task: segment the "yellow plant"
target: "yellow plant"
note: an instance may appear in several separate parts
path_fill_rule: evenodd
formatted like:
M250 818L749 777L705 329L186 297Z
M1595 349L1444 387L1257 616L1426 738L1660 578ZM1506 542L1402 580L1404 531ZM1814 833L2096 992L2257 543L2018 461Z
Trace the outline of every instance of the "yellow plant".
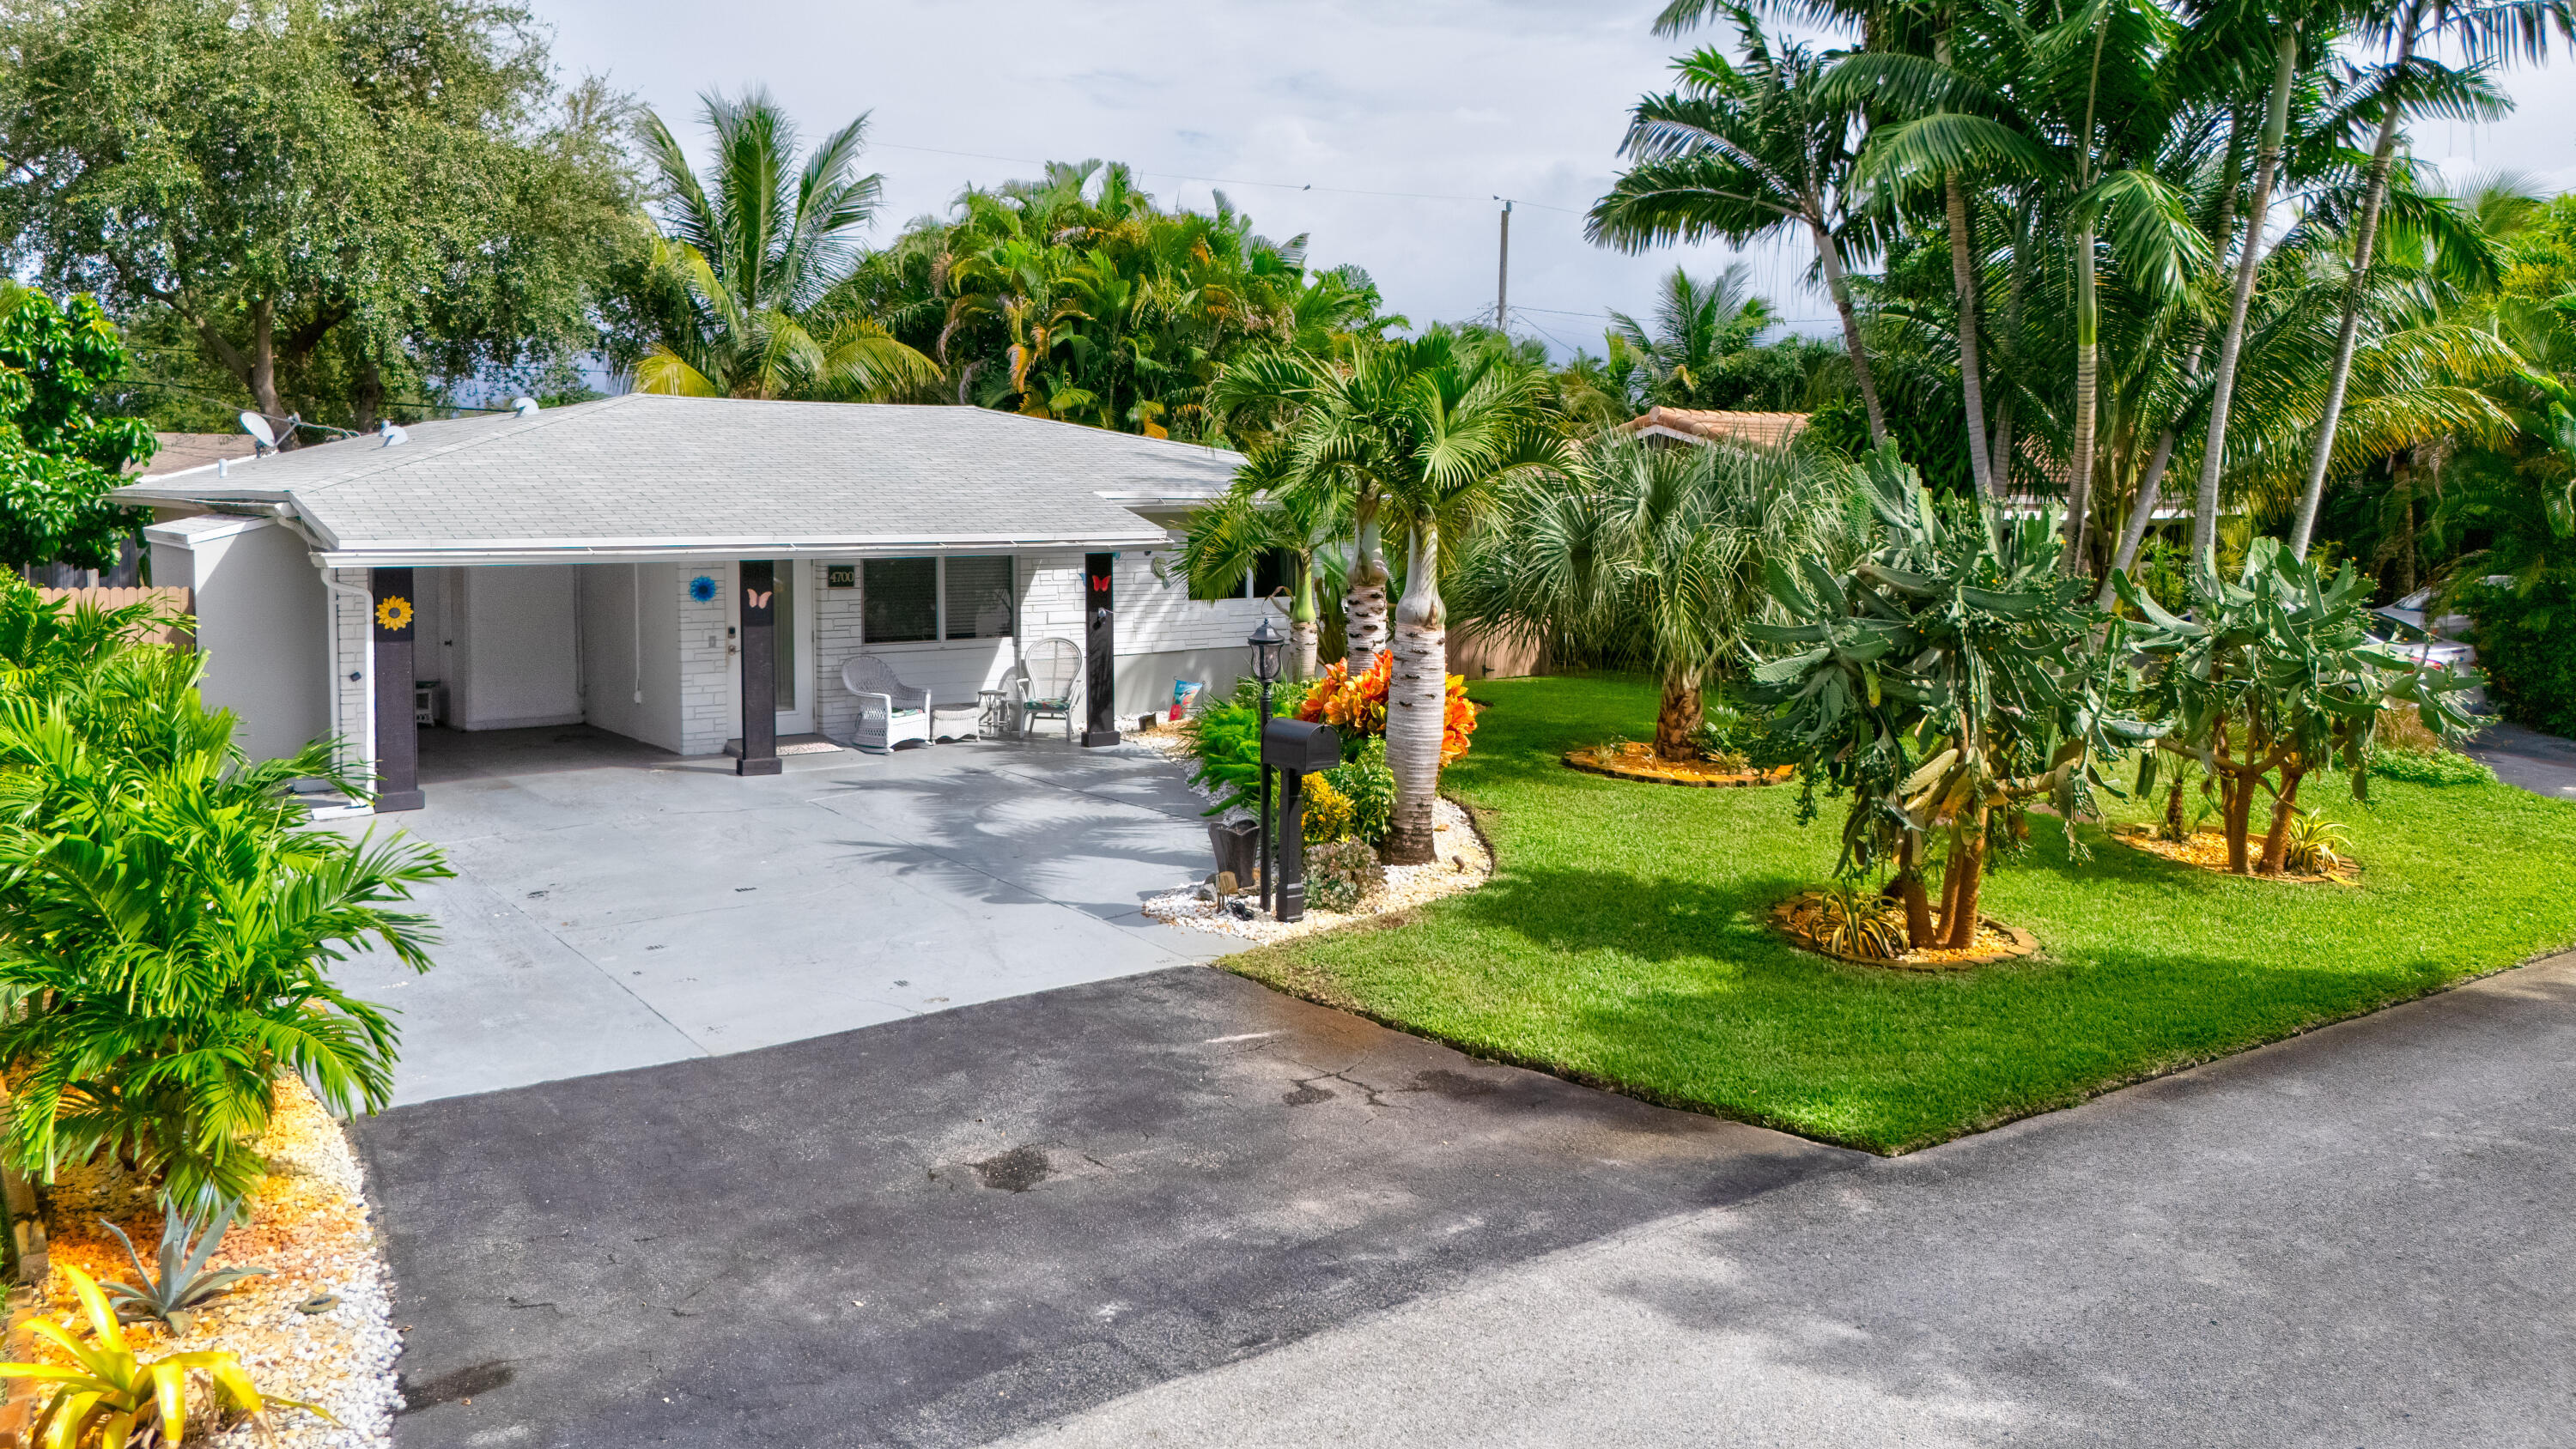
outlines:
M1346 840L1352 837L1356 821L1356 807L1349 797L1334 787L1326 775L1318 773L1305 776L1303 783L1303 812L1304 840L1317 844Z
M340 1422L316 1404L261 1393L251 1381L234 1353L219 1351L184 1352L144 1363L132 1350L104 1293L90 1275L67 1265L63 1269L81 1301L93 1335L86 1346L60 1322L39 1318L28 1324L32 1332L55 1343L72 1357L76 1366L0 1362L0 1380L24 1379L58 1386L32 1426L30 1443L40 1449L124 1449L128 1446L181 1443L186 1431L188 1377L194 1372L206 1375L221 1411L257 1416L272 1404L306 1410L338 1426Z
M2350 843L2343 825L2313 812L2301 811L2290 822L2285 842L2284 865L2290 870L2321 875L2330 873L2346 862L2340 848Z
M1813 938L1825 949L1849 956L1886 960L1903 954L1907 947L1904 917L1890 902L1875 892L1845 882L1820 893Z

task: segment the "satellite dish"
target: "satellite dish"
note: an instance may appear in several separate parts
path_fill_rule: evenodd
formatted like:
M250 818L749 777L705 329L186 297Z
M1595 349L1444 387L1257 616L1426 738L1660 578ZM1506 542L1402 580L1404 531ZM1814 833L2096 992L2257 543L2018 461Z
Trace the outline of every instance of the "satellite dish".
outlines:
M244 431L255 439L260 447L273 449L277 442L276 435L265 417L256 411L245 410L239 414L239 421Z
M510 408L517 417L523 418L536 414L540 409L539 403L533 398L522 396L512 399Z
M401 427L387 422L380 430L383 441L382 446L389 448L406 443L408 436L407 431Z

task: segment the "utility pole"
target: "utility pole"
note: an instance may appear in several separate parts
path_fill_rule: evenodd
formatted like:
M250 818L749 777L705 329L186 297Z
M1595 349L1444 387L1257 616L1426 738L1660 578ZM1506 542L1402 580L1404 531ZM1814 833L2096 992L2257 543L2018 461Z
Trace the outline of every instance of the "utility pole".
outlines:
M1496 330L1508 334L1508 306L1509 225L1513 202L1504 198L1500 216L1500 246L1499 250L1496 317Z

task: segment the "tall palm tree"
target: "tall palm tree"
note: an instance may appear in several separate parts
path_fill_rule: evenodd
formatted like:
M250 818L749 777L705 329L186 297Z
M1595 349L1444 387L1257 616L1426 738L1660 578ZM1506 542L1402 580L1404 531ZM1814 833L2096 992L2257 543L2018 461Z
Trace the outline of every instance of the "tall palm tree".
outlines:
M1741 262L1728 265L1712 282L1700 283L1678 266L1661 282L1652 329L1625 313L1610 311L1611 333L1638 359L1649 376L1649 400L1681 406L1707 406L1715 399L1715 390L1729 361L1747 348L1774 319L1769 302L1749 292L1749 268Z
M864 115L828 137L798 164L796 126L764 91L755 88L736 100L711 91L702 97L704 121L715 142L715 160L702 178L659 115L647 114L646 134L664 198L654 258L683 294L664 310L664 340L636 368L641 391L706 396L870 399L926 386L937 378L936 366L857 308L839 304L834 294L860 266L856 233L874 217L882 177L855 173L867 121Z
M1320 632L1318 588L1324 568L1324 551L1345 532L1339 508L1347 501L1336 491L1288 489L1272 471L1288 460L1280 449L1251 456L1226 494L1190 515L1181 553L1192 598L1232 597L1263 555L1286 554L1294 563L1295 577L1289 588L1288 675L1295 680L1311 679L1318 673Z
M2367 174L2366 191L2352 235L2350 271L2328 386L2288 541L2292 556L2305 557L2325 482L2335 457L2336 437L2371 273L2381 213L2386 203L2404 94L2435 79L2456 79L2457 72L2419 52L2446 41L2474 68L2517 58L2544 57L2552 30L2564 37L2576 31L2576 6L2565 0L2383 0L2360 26L2365 37L2390 47L2392 59L2378 71L2381 119Z
M1766 568L1805 557L1833 558L1850 471L1817 452L1661 446L1615 436L1594 442L1575 454L1564 476L1526 479L1507 486L1497 504L1495 524L1470 546L1454 581L1461 617L1503 636L1556 647L1572 655L1637 662L1655 671L1662 687L1654 748L1665 759L1693 758L1706 685L1744 653L1744 627L1767 608Z
M1886 427L1847 272L1846 252L1868 245L1868 229L1851 225L1845 192L1858 140L1858 111L1828 95L1821 84L1833 57L1798 42L1775 44L1749 8L1727 7L1739 35L1740 63L1708 48L1674 63L1682 83L1676 91L1639 100L1622 151L1636 162L1588 214L1587 238L1632 252L1675 242L1720 238L1739 245L1787 229L1803 229L1816 249L1818 269L1835 304L1874 446L1886 443Z
M1849 63L1854 77L1839 77L1828 93L1847 97L1857 76L1867 76L1871 95L1900 118L1874 131L1858 172L1865 183L1930 185L1962 172L2003 179L2025 193L2036 211L2065 227L2074 356L2064 568L2075 569L2083 557L2099 452L2102 353L2101 262L2106 237L2122 288L2149 297L2180 297L2207 263L2210 248L2187 216L2178 191L2153 163L2169 144L2181 99L2175 93L2173 18L2147 0L2092 0L2047 23L2034 23L2006 0L1960 0L1949 33L1950 62L1910 55L1874 55Z

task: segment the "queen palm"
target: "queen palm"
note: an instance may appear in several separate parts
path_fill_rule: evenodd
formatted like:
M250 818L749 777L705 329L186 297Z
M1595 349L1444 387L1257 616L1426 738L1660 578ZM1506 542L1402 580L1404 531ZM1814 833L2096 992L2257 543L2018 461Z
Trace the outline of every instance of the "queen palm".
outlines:
M764 91L755 89L734 100L712 91L702 97L704 121L715 142L715 160L702 178L661 118L647 113L646 134L665 201L654 250L657 269L677 287L660 310L662 341L636 368L641 391L705 396L871 399L925 387L938 377L935 364L835 293L860 266L856 234L875 214L882 178L855 173L867 121L864 115L823 140L798 167L796 127Z
M1866 244L1867 229L1851 226L1846 191L1858 138L1858 110L1830 96L1821 85L1832 58L1798 42L1775 44L1749 9L1727 8L1739 32L1740 62L1707 48L1674 63L1682 83L1676 91L1639 100L1622 151L1636 161L1588 215L1589 239L1632 252L1675 242L1721 239L1740 245L1787 229L1803 230L1817 250L1817 265L1839 317L1874 446L1886 442L1885 422L1846 267L1845 249Z

